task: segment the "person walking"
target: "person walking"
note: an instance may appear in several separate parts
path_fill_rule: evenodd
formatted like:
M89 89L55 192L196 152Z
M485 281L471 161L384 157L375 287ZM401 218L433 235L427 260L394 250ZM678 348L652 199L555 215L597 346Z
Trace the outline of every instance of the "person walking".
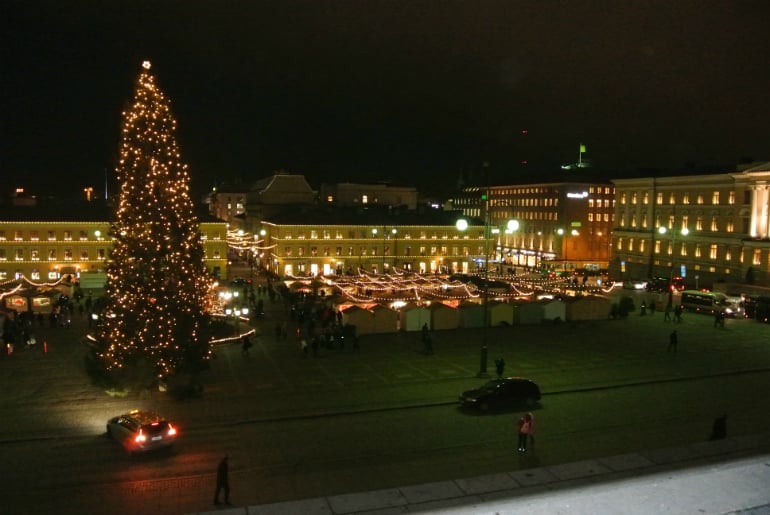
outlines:
M528 439L531 426L531 421L526 414L519 418L517 425L518 427L518 452L526 452Z
M682 313L683 309L682 305L677 305L674 310L674 320L677 324L682 322Z
M241 352L243 357L248 357L249 355L249 349L251 348L252 344L251 342L248 334L247 334L242 337L242 352Z
M224 492L224 502L226 505L230 505L229 496L230 492L229 481L229 470L228 455L225 455L218 465L216 477L216 487L214 499L214 505L218 505L221 504L219 498L220 492Z
M505 361L504 358L500 357L495 360L495 364L496 368L497 378L500 379L503 377L505 365Z
M525 416L529 421L529 433L528 431L529 439L529 445L534 448L535 440L534 436L536 428L535 419L534 415L529 411Z
M669 342L669 344L667 350L667 352L672 352L675 354L677 353L678 341L678 335L676 330L675 330L670 333Z
M671 308L672 308L671 304L667 304L664 311L664 316L663 320L666 321L671 321Z

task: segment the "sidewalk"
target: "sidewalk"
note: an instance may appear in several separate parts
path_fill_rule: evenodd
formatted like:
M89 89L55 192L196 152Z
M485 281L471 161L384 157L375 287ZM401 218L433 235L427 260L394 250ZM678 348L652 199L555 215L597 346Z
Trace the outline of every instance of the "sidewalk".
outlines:
M770 513L770 433L679 447L675 447L490 475L364 492L202 512L196 515L385 515L407 513L461 514L466 515L533 514L612 515L621 513L630 515L667 514L730 514L757 515Z

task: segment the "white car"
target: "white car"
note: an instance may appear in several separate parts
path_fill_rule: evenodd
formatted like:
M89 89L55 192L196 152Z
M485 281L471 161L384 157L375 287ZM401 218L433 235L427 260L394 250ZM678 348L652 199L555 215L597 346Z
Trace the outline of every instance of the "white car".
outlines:
M641 280L629 280L623 282L623 288L627 289L638 290L646 290L648 282Z
M158 414L150 411L140 410L133 410L125 414L110 419L107 423L107 435L118 442L130 453L146 451L169 446L173 444L177 436L177 430L171 423Z

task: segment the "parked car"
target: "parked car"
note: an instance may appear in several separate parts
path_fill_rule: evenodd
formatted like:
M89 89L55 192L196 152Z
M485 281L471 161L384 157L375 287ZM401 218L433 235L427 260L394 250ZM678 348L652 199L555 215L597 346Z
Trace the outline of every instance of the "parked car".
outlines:
M169 446L173 444L177 436L177 430L172 424L159 414L150 411L140 410L133 410L125 414L111 418L107 423L107 435L118 442L130 453L146 451Z
M459 399L462 407L468 408L479 409L483 411L520 406L530 407L536 404L541 398L540 388L536 383L528 379L517 377L491 380L477 389L463 392Z

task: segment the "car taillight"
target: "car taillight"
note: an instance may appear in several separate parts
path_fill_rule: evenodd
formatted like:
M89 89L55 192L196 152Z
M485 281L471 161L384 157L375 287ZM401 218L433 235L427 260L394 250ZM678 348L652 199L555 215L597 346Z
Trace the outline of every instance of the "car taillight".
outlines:
M135 439L136 444L137 443L141 443L145 441L146 439L141 429L140 430L138 434Z
M176 435L177 432L175 428L169 423L168 426L168 435L171 436Z

